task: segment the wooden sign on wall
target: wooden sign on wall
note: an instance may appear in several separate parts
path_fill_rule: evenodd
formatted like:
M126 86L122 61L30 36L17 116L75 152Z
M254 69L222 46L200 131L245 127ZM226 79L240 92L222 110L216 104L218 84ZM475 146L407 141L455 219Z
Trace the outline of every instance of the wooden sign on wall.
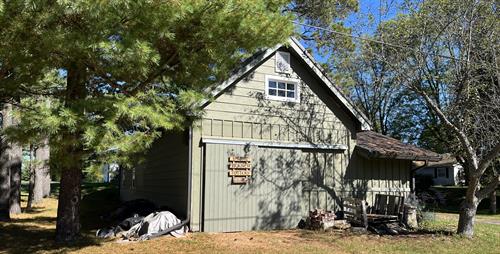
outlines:
M232 184L244 184L248 183L249 178L252 174L251 169L251 159L250 157L246 157L230 156L228 159L228 170L229 168L228 176L232 178Z

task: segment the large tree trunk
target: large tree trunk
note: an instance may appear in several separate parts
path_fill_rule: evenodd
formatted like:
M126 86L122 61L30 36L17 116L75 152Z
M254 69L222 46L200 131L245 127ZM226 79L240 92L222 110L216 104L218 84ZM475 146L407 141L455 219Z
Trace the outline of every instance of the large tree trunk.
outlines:
M465 200L460 210L459 220L457 233L468 237L473 237L475 219L478 203L477 198L474 198L476 199L472 201L468 200Z
M467 189L465 200L462 203L460 210L458 226L457 233L463 235L467 237L472 237L474 232L474 228L475 218L477 210L480 200L476 196L476 191L479 184L479 179L469 179L469 185Z
M64 130L61 138L64 140L64 146L65 157L58 167L61 169L61 176L57 217L56 232L56 241L63 242L67 242L75 240L79 236L80 230L80 208L81 192L82 170L83 165L82 160L84 152L82 142L83 131L77 123L75 129L68 129ZM85 68L79 64L74 64L68 67L66 91L65 106L74 112L74 114L80 117L84 117L84 109L80 101L86 97L85 77L83 72Z
M11 162L10 173L10 214L17 214L21 213L21 177L22 155L22 147L17 145L12 145L11 154L12 157L10 158Z
M11 193L11 170L18 166L18 162L12 159L16 159L15 153L16 149L13 149L12 145L6 141L4 136L0 136L0 220L10 220L10 211L11 201L10 197ZM12 105L8 104L4 104L1 109L2 115L2 126L0 126L3 129L10 126L14 124L14 119L12 116Z
M36 165L34 172L33 200L34 203L38 203L42 201L44 197L48 197L47 188L50 193L50 178L49 163L48 158L49 160L48 148L45 141L35 150ZM49 185L49 187L46 186Z
M28 198L27 203L26 210L31 210L33 203L34 198L34 194L35 176L36 178L35 172L34 153L35 155L34 146L30 144L30 148L29 150L30 154L29 173L29 177L28 194Z
M37 173L39 177L41 185L41 194L44 199L50 195L51 185L50 164L49 162L50 158L50 150L49 146L48 139L46 139L37 150L37 157L41 162L40 167Z
M10 219L10 198L9 200L10 194L10 169L8 165L9 158L7 152L7 145L1 136L0 138L0 196L0 221L6 221Z
M66 168L62 168L61 177L57 217L56 234L56 240L59 242L66 242L74 240L79 235L80 229L80 216L79 212L80 210L81 188L82 172L79 164Z
M491 192L490 195L489 200L490 198L490 209L489 209L491 214L495 214L497 213L497 209L496 194L496 190L495 190Z

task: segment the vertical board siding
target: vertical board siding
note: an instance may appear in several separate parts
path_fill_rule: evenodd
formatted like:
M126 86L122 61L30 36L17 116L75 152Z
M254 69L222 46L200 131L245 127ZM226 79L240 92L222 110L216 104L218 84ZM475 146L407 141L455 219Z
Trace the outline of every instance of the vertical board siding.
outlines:
M345 158L345 154L339 153L255 147L246 148L241 145L215 144L205 144L206 158L204 224L203 230L210 232L224 232L269 229L294 228L301 219L308 215L308 211L316 209L341 210L341 199L348 197L364 198L369 204L373 205L376 194L384 194L408 196L410 190L404 187L407 183L399 175L404 174L409 174L410 164L404 161L394 160L368 160L354 154L341 178L343 184L335 186L335 157ZM246 185L237 185L231 184L231 179L228 175L228 159L230 155L242 156L246 155L252 158L252 174L251 181ZM370 172L385 168L389 169L381 175L381 179L372 179ZM370 187L376 181L382 181L386 185L374 188Z
M188 150L187 135L184 133L169 133L164 135L156 141L149 150L143 164L139 165L133 170L124 170L123 175L122 185L120 189L121 200L129 200L141 198L150 200L154 202L158 205L167 207L179 217L186 217L187 213L187 184L188 174L187 170L188 166ZM135 182L132 187L132 176L135 171Z
M292 74L275 73L274 65L275 59L273 55L218 97L205 108L205 113L193 135L193 179L191 228L195 230L214 231L232 231L283 228L295 227L301 218L307 215L309 210L322 209L337 210L341 209L341 200L346 197L362 197L372 204L376 193L408 195L409 189L409 175L410 165L408 161L368 160L359 156L354 149L356 143L355 134L359 126L333 98L331 94L297 57L291 54ZM221 144L202 144L200 139L205 138L243 139L264 140L298 143L327 144L343 144L349 148L345 151L331 152L253 147L246 151L253 160L253 175L250 183L246 185L232 185L227 170L227 155L232 154L241 155L245 154L245 146ZM281 76L300 79L300 103L274 101L265 98L265 75Z
M331 164L333 156L331 153L322 153L290 149L281 149L254 147L246 148L240 145L212 144L206 144L206 161L204 223L203 230L211 232L228 232L232 231L289 228L294 228L309 210L318 208L330 210L334 209L335 205L328 192L332 187L324 183L333 182L324 178L333 175ZM246 155L252 158L252 170L253 174L249 183L245 185L239 185L231 184L231 179L228 175L228 157L232 155L244 156L247 149Z

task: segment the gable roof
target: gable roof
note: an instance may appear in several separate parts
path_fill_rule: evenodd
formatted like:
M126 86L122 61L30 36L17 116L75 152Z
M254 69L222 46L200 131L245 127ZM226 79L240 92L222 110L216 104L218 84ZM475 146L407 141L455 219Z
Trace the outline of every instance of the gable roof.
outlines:
M352 103L328 77L325 72L317 63L309 52L302 46L298 40L294 38L290 38L288 41L288 49L297 55L309 68L316 77L322 81L320 83L333 93L335 101L336 101L355 119L359 122L362 130L370 130L371 128L368 118ZM242 66L233 73L228 79L218 86L211 92L214 97L221 95L225 90L236 83L244 77L244 76L257 67L266 60L280 48L286 45L281 44L280 43L279 45L257 53L253 56L245 61ZM202 107L204 107L211 103L207 100L202 103Z
M406 144L396 139L371 131L357 132L357 142L356 147L365 157L372 158L387 158L418 161L439 161L443 158L440 154L408 144Z

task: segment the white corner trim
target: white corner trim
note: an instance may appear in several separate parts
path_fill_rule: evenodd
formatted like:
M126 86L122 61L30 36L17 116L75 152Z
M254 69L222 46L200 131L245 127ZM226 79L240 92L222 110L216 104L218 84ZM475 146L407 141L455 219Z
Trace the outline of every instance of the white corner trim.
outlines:
M301 81L300 79L271 75L265 75L265 99L289 102L300 103ZM279 82L280 81L281 81L294 84L296 88L295 93L295 98L282 97L278 96L269 95L269 82L270 80Z
M237 139L213 138L204 138L200 141L205 144L217 144L240 145L245 145L263 147L285 148L292 149L306 149L329 150L340 150L342 151L347 149L347 146L343 144L322 144L300 143L270 141L251 140Z

